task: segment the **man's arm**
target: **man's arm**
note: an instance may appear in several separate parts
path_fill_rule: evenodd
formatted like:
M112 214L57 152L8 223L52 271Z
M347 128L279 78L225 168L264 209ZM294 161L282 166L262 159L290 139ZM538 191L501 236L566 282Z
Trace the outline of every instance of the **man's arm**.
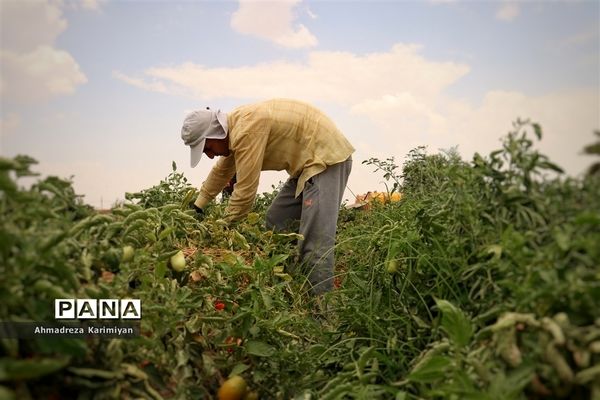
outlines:
M237 181L227 207L225 221L232 222L242 219L252 208L258 187L264 156L269 134L268 129L260 129L255 131L249 132L241 135L235 147L235 171Z
M203 208L215 198L221 191L233 176L236 168L235 161L232 155L225 157L221 157L214 166L200 189L200 193L194 204L199 208Z

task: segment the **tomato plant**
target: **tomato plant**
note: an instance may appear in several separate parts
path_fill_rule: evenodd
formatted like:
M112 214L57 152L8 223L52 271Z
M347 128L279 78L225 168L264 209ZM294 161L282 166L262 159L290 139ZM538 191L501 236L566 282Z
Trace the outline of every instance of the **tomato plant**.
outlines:
M395 165L393 156L383 161L373 158L365 162L383 173L389 190L402 193L400 202L374 205L368 212L341 209L336 252L335 290L319 299L312 298L298 258L298 235L264 230L265 211L277 192L259 195L250 216L234 225L223 224L226 203L211 204L201 222L187 206L198 193L176 168L156 186L127 196L128 201L101 212L83 203L68 180L48 176L27 189L18 185L20 177L33 176L34 160L26 156L0 160L0 316L2 321L52 321L55 298L139 298L144 306L140 337L133 339L3 339L0 344L0 398L241 398L367 398L371 399L468 398L494 399L557 398L594 398L600 395L598 368L600 364L600 246L600 182L597 173L575 178L563 176L560 168L535 149L535 139L541 139L541 127L519 121L497 151L465 161L455 152L428 155L422 147L410 152L402 168Z

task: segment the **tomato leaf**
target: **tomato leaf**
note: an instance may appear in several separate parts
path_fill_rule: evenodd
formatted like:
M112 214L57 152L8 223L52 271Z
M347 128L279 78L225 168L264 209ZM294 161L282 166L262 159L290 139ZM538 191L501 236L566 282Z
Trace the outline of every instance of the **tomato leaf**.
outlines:
M451 341L459 347L463 347L468 344L473 334L473 328L470 321L461 310L446 300L436 299L436 303L442 314L442 319L441 323L442 327L447 333Z
M54 359L50 358L36 359L17 360L6 358L0 359L0 381L20 380L37 378L49 374L53 373L65 367L70 361L70 357L63 357Z
M241 375L242 373L250 368L250 366L246 364L240 363L234 366L229 375L229 377L231 377L237 375Z
M416 382L426 383L435 381L444 378L445 372L451 364L451 360L447 357L439 355L436 355L423 362L418 364L411 372L408 377L409 380Z
M251 340L246 343L246 349L247 353L253 355L261 357L268 357L274 354L275 348L268 344L261 341L255 341Z

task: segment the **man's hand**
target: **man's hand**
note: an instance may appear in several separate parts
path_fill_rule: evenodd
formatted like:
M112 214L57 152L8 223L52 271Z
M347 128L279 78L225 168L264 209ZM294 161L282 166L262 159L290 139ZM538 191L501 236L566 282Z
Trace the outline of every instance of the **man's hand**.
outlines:
M189 204L190 208L194 210L196 213L196 218L200 221L202 221L204 218L204 213L203 209L195 205L194 202L190 202Z

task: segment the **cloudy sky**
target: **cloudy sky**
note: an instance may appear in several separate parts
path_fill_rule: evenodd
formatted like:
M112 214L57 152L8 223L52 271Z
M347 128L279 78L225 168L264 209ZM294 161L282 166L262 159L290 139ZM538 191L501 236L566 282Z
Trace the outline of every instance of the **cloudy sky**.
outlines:
M290 97L312 102L331 116L357 149L346 195L384 189L382 176L360 162L371 157L395 157L399 165L412 148L424 144L432 153L455 146L467 161L476 151L485 154L496 148L516 118L529 118L540 123L546 135L538 147L572 175L580 174L593 160L580 154L583 146L594 141L593 131L600 128L600 5L599 1L425 1L200 1L0 0L1 23L0 72L0 155L30 154L40 162L36 169L44 175L74 176L75 188L90 205L109 207L126 192L150 187L169 174L173 160L195 185L200 185L215 160L203 159L197 168L189 168L189 151L180 138L181 124L186 112L207 106L227 111L239 105L274 97ZM286 178L285 172L263 174L260 191L269 191L272 184Z

